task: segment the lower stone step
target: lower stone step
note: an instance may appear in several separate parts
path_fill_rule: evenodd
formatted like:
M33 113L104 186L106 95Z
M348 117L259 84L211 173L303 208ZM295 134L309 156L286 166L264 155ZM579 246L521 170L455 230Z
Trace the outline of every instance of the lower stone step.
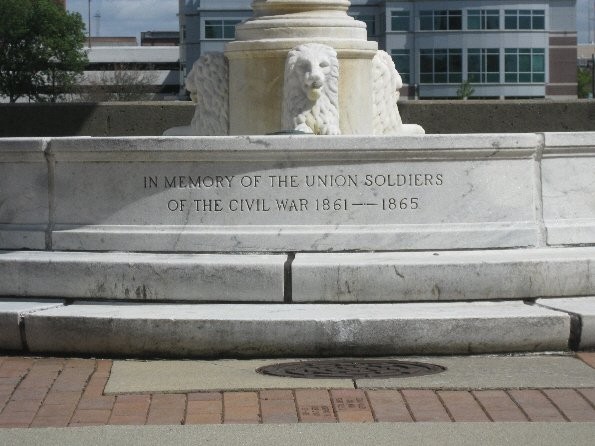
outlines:
M136 356L181 357L367 356L417 354L452 354L505 352L560 351L568 348L571 320L566 313L517 301L499 302L406 303L396 304L179 304L118 303L78 301L71 305L42 309L20 315L21 328L13 324L12 328L25 336L24 343L31 353L55 353ZM15 301L0 300L0 308Z

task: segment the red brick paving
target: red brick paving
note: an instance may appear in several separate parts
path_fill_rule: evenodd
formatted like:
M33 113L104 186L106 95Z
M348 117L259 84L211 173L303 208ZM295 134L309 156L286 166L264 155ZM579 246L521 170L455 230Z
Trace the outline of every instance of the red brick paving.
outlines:
M335 389L330 391L331 399L339 422L373 422L374 418L366 395L364 391L360 389Z
M584 422L595 421L595 388L575 389L546 389L453 391L420 389L389 389L385 390L363 389L316 389L207 392L172 394L126 394L107 396L103 394L112 366L112 360L9 357L0 355L0 428L17 427L55 427L124 424L140 425L149 424L283 423L336 422L399 422L432 421L452 422L555 421ZM595 353L581 353L579 358L595 367Z
M595 410L591 405L580 393L573 389L547 389L543 391L548 398L565 416L569 421L580 422L595 422Z
M496 422L524 422L529 421L527 417L505 391L501 390L483 390L481 391L473 391L472 394L483 408L490 419Z
M411 412L412 416L415 421L434 422L440 422L451 421L450 417L444 406L435 391L431 390L412 390L408 389L401 392L407 402Z
M548 399L541 390L512 390L508 392L511 397L519 406L527 416L529 421L542 422L556 422L567 421L563 415Z
M577 352L577 357L592 367L595 368L595 352L579 352L578 354Z
M223 397L223 423L227 424L248 423L256 423L260 422L260 410L258 394L255 392L224 392Z
M438 391L438 395L442 401L454 422L486 422L490 420L479 404L475 399L471 392L463 391Z
M293 392L290 390L264 390L260 392L260 400L262 423L297 423L298 421L297 409Z
M218 392L212 392L206 393L191 393L187 395L187 406L185 424L220 424L223 420L223 416L222 393Z
M295 397L298 410L299 418L301 422L319 423L326 422L336 422L337 420L334 413L328 390L305 390L301 389L295 391Z
M382 422L412 422L413 419L401 394L398 390L368 390L367 394L373 410L375 421Z

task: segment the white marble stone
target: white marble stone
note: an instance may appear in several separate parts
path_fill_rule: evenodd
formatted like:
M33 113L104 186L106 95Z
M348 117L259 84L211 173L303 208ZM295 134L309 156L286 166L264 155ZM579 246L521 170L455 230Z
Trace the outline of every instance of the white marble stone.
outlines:
M595 348L595 297L590 296L588 297L565 298L551 299L540 299L536 301L538 305L577 315L580 319L581 328L580 333L580 338L579 349L587 350Z
M12 350L17 351L22 350L25 346L21 334L21 320L24 315L52 308L56 308L63 305L63 301L51 300L35 300L15 298L0 298L0 351Z
M567 348L571 320L567 314L535 306L531 306L518 302L438 303L355 305L244 305L188 305L93 303L76 302L72 305L27 316L24 323L31 352L52 352L170 356L229 356L238 357L343 355L348 356L435 353L441 354L563 350Z
M293 302L355 302L506 299L523 299L547 296L574 296L595 293L595 248L578 248L556 249L541 249L417 252L369 253L298 253L292 265Z
M538 138L534 135L437 135L422 137L286 137L282 136L154 139L148 138L109 139L64 139L51 141L50 152L56 160L54 183L54 216L52 242L54 249L71 250L191 251L256 251L442 249L529 246L538 244L539 226L534 217L535 178L531 175Z
M282 112L282 129L318 135L341 135L339 115L339 64L336 51L331 46L315 43L306 43L298 46L289 51L285 66Z
M44 150L47 142L41 138L8 138L0 140L0 248L9 249L46 249L46 232L49 216L48 174Z
M228 63L223 53L205 53L193 65L185 80L185 86L196 106L192 121L189 126L176 127L164 131L164 136L184 136L195 135L212 136L229 134L229 86Z
M287 256L281 255L154 254L136 253L21 252L0 252L0 295L37 296L72 298L183 301L227 301L284 302L284 264Z
M553 245L567 245L590 244L595 243L595 135L590 132L577 133L546 133L542 164L543 204L543 216L547 232L547 243Z
M229 61L230 75L230 97L232 101L230 109L230 135L264 134L286 130L282 117L282 107L286 86L284 81L285 61L291 50L304 44L320 44L332 47L339 59L338 92L339 101L338 106L339 125L341 134L373 134L372 62L377 50L377 42L367 41L366 25L347 14L349 2L332 0L288 0L282 1L257 1L252 3L255 13L254 17L236 26L236 40L226 44L225 54ZM325 128L325 133L332 127L332 134L337 134L334 118L332 125Z

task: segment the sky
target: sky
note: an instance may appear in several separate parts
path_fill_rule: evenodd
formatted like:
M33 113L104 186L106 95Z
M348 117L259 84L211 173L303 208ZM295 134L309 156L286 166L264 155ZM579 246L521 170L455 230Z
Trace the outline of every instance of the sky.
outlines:
M179 27L178 16L178 0L91 0L91 30L93 36L135 36L140 44L140 33L144 31L177 31ZM66 6L69 11L80 13L87 26L89 0L66 0ZM98 11L101 16L98 34L97 23L94 17Z
M91 0L91 27L93 36L136 36L140 41L140 32L145 31L167 31L178 30L178 0ZM593 4L595 0L577 0L577 23L579 43L588 43L588 33L589 27L588 6ZM66 0L67 9L81 13L86 24L88 21L88 10L89 0ZM92 18L98 11L101 15L99 33L97 33L96 19ZM595 27L595 23L591 23L592 28Z

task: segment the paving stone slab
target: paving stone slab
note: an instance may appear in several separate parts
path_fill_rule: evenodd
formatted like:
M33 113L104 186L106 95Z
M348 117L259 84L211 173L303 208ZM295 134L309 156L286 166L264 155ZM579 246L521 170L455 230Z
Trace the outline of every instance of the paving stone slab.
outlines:
M216 361L114 361L105 391L106 394L163 392L176 393L198 391L278 389L311 388L353 388L355 383L350 379L321 379L287 378L264 375L256 373L257 368L280 362L275 360L218 360ZM298 360L281 360L294 362Z
M153 254L143 253L105 253L0 251L0 295L41 296L45 297L144 300L239 301L284 302L284 267L287 257L282 255Z
M504 389L527 388L590 388L595 386L595 370L580 360L570 356L546 355L548 356L514 356L504 357L500 356L443 357L418 357L401 359L437 364L446 367L446 371L438 374L416 377L377 379L356 379L357 388L392 388L457 389Z
M558 249L551 248L480 251L401 252L373 253L309 253L297 254L292 266L293 299L297 302L325 301L334 302L414 301L433 300L523 299L549 296L553 297L587 295L595 291L595 247Z
M595 295L588 297L567 298L553 299L540 299L535 302L545 307L554 309L578 315L581 323L581 335L579 349L591 349L595 348Z
M56 300L47 301L41 301L13 298L15 299L0 299L0 350L21 350L23 347L23 341L21 337L21 330L20 323L23 316L34 312L62 306L64 302Z
M426 376L377 379L356 379L357 388L408 388L477 390L481 389L564 388L595 388L595 370L580 360L570 356L547 355L543 356L531 356L403 357L375 358L437 364L448 368L445 372ZM307 359L294 359L280 358L265 360L222 360L154 361L114 361L105 391L109 394L128 393L213 391L308 388L351 388L355 385L351 379L316 379L275 377L256 373L256 369L263 366L281 363L303 361Z
M159 304L109 303L76 301L73 305L27 316L25 325L29 347L34 352L82 353L171 357L212 356L225 357L318 356L369 356L436 353L440 354L564 350L567 346L570 330L570 318L567 314L516 301L506 302L323 305L317 304L237 304L233 305L215 304Z

